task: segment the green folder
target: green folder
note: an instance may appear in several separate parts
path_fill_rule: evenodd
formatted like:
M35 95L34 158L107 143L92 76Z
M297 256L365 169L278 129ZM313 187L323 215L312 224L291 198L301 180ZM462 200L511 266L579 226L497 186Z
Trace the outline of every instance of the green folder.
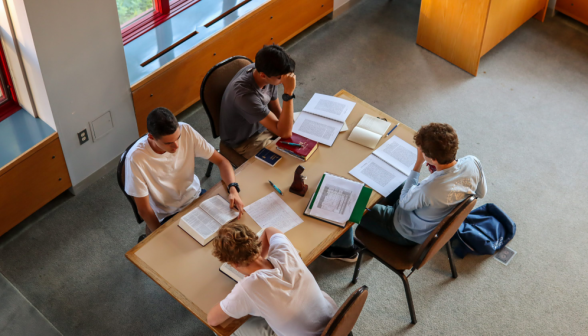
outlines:
M355 223L359 223L361 220L370 198L372 191L372 189L364 185L356 202L355 206L353 210L350 218L348 221ZM316 190L311 199L310 204L308 208L309 210L313 208L314 203L322 184L325 175L323 175L318 185Z

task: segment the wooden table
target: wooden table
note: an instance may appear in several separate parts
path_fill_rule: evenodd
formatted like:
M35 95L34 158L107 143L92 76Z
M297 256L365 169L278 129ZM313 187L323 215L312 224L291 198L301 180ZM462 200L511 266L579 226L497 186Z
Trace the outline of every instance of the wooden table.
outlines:
M351 227L351 223L342 228L302 215L322 175L326 171L355 180L348 172L371 153L371 149L347 140L349 134L364 114L385 118L395 126L398 121L343 90L335 95L357 103L347 120L349 130L339 135L332 147L321 145L308 162L303 163L299 160L284 154L282 159L274 168L254 158L252 158L236 170L236 179L241 188L241 197L246 206L274 191L267 181L271 180L284 192L283 200L305 221L285 234L301 253L302 258L307 266L347 230ZM226 297L236 283L218 270L221 264L212 254L212 244L203 247L178 226L181 217L196 207L204 200L217 194L227 198L227 192L220 181L204 195L125 254L127 258L190 311L218 335L231 335L248 317L237 320L231 319L219 326L213 327L206 323L207 314L214 305ZM306 168L305 173L309 190L304 198L288 192L296 167L301 164ZM401 123L393 134L414 145L413 136L415 131ZM247 225L255 232L262 229L245 213L239 222ZM373 191L367 207L372 207L382 196ZM275 143L267 147L276 153ZM385 137L380 140L379 145L390 139Z

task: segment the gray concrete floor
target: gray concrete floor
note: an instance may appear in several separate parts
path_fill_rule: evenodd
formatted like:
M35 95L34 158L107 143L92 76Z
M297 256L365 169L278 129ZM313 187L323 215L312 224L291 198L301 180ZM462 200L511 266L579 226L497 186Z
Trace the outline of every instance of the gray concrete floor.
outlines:
M559 15L542 23L531 19L481 59L479 77L473 77L415 44L420 1L416 0L397 1L371 0L362 2L343 15L322 23L287 48L297 62L296 110L300 110L315 92L333 94L343 88L415 129L432 121L452 123L461 138L459 156L474 154L483 162L488 182L488 195L481 201L495 203L505 210L518 225L517 237L508 245L518 252L508 267L487 256L470 256L457 261L458 279L451 279L448 263L442 252L410 278L419 323L411 327L402 285L396 276L375 260L365 260L358 285L367 284L371 293L353 332L358 335L435 334L494 335L540 335L551 334L584 335L588 329L588 260L584 251L588 240L586 221L588 216L585 168L588 164L584 151L588 146L588 28ZM63 335L213 335L206 327L123 257L134 244L143 228L135 223L130 208L116 183L114 171L76 196L62 195L0 239L0 271ZM356 286L349 286L353 265L319 259L309 266L322 288L340 304ZM181 116L212 142L208 119L197 105ZM202 180L206 188L220 180L217 168L211 178ZM203 177L207 163L197 159L196 175Z

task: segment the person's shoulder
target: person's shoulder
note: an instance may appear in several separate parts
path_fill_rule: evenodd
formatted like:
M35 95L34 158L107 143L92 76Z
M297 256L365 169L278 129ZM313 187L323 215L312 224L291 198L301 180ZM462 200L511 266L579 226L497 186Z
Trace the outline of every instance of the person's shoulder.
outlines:
M277 233L272 235L269 241L270 245L270 246L275 245L283 244L291 246L292 244L289 240L285 235L284 233Z
M146 160L150 157L148 150L149 142L148 144L147 135L138 140L129 150L125 159L129 162L138 163L142 162Z
M481 165L481 163L479 159L475 156L471 155L466 155L468 156L463 157L458 160L458 164L463 167L478 167L478 169Z

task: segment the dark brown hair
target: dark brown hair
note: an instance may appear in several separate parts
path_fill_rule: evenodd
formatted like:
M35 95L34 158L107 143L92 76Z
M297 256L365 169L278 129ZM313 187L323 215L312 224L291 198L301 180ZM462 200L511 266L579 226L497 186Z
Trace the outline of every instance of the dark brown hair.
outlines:
M440 164L448 164L452 162L456 159L459 143L457 134L453 127L447 124L439 123L431 123L428 125L422 126L416 134L415 133L414 139L417 146L420 147L424 155L435 160Z
M213 241L213 255L222 262L227 262L236 265L243 266L247 266L259 256L261 247L261 242L253 231L243 224L235 223L229 223L222 226L218 232L218 236Z

